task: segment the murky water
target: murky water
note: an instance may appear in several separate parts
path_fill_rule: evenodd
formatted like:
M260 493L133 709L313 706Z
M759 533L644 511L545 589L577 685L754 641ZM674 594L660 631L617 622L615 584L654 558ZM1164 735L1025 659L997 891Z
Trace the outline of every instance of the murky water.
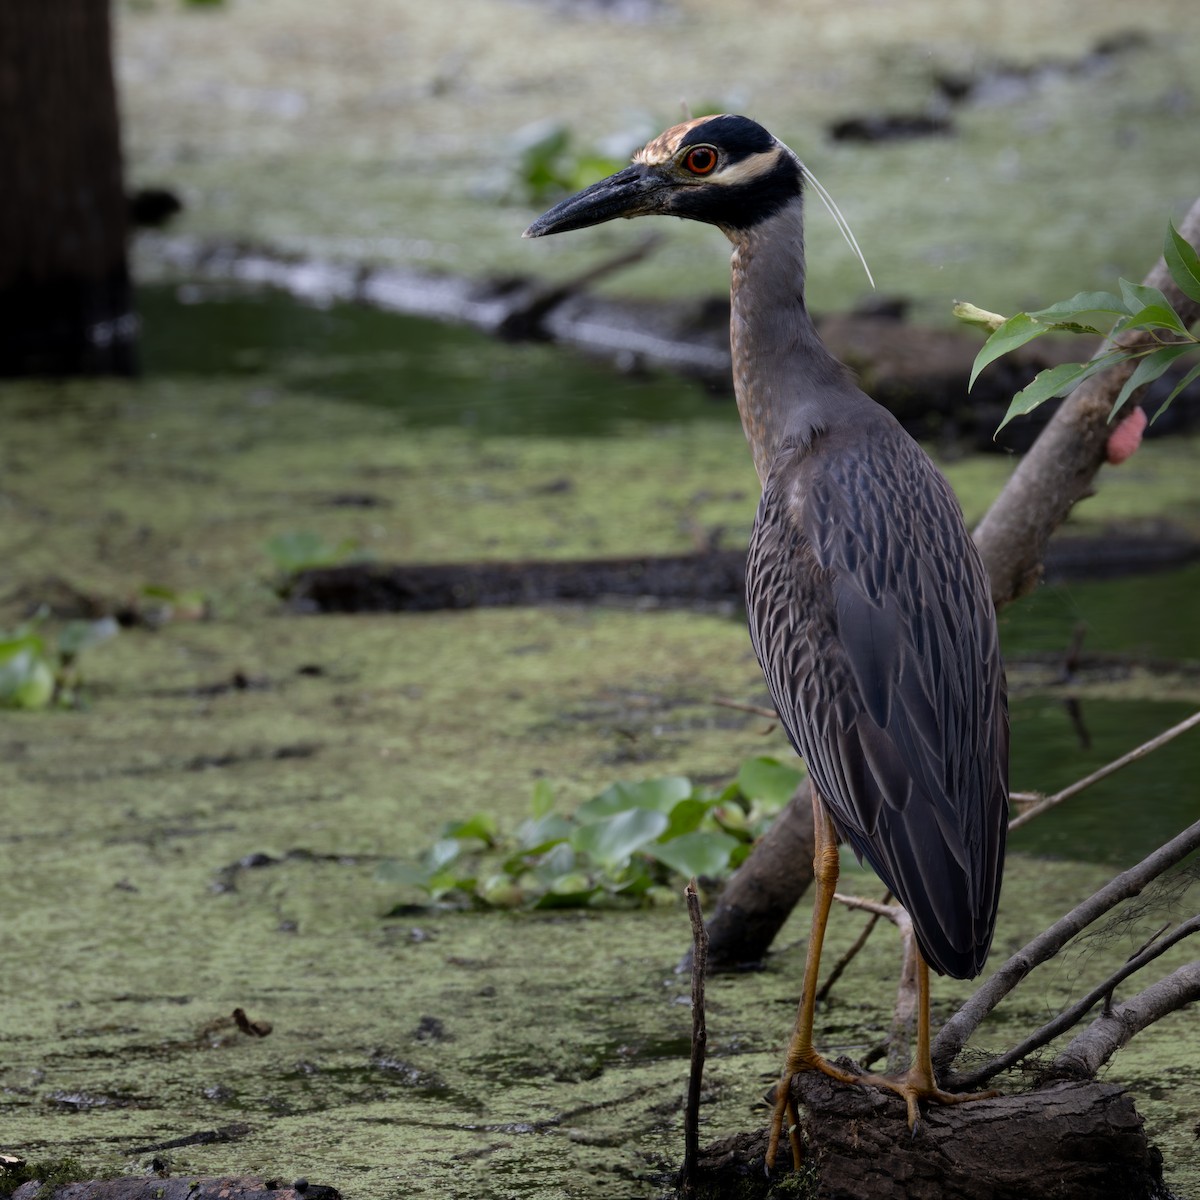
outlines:
M751 754L788 752L777 728L713 705L714 696L766 699L740 616L720 613L565 607L351 618L283 616L264 545L296 529L391 560L683 551L700 532L725 525L727 545L746 538L757 486L731 406L675 379L628 379L545 346L500 346L473 334L350 308L311 311L278 297L179 302L173 291L144 293L146 379L65 385L7 385L0 457L0 559L15 577L0 593L9 623L25 597L94 595L136 604L148 585L186 598L163 624L129 629L82 659L88 706L75 712L0 715L0 946L9 987L0 997L0 1104L6 1145L32 1158L74 1153L90 1170L142 1174L163 1154L178 1175L248 1171L337 1185L350 1200L469 1197L473 1200L658 1197L680 1156L680 1099L686 1074L687 981L672 972L689 934L682 908L568 914L419 912L383 920L398 896L373 878L379 857L414 857L449 820L486 810L508 831L527 813L534 781L546 780L565 809L615 780L679 773L721 781ZM1146 579L1045 589L1004 616L1014 695L1014 784L1052 790L1172 723L1200 699L1184 675L1087 668L1065 685L1056 667L1081 620L1089 625L1085 651L1171 659L1200 657L1190 613L1200 576L1196 569ZM1023 831L1007 867L996 954L1019 944L1195 815L1195 744L1182 741ZM704 1138L755 1126L795 1006L807 914L800 906L762 973L712 982ZM1196 1033L1180 1013L1122 1051L1109 1076L1129 1082L1182 1191L1197 1180L1194 1073L1185 1067ZM885 1033L894 994L895 942L874 936L820 1020L828 1049L856 1053ZM1113 941L1038 973L983 1032L987 1045L1006 1046L1129 950ZM240 1035L228 1019L235 1005L275 1027L266 1039ZM857 936L859 922L843 912L830 925L831 959ZM938 980L939 1012L969 994L971 984ZM950 475L969 487L981 464L958 463Z

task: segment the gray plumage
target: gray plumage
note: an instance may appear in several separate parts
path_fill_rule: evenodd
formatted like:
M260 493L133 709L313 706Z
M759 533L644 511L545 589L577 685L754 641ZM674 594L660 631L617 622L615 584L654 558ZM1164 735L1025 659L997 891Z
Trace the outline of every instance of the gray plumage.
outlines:
M793 152L748 118L726 115L676 125L639 152L632 166L558 205L529 227L527 237L656 212L717 224L733 244L731 342L738 407L763 490L749 550L746 603L752 641L782 721L839 833L868 861L911 915L924 960L939 972L963 978L981 971L994 928L1004 853L1007 802L1008 726L1005 686L988 580L953 493L929 458L888 413L864 394L822 344L804 303L803 168Z

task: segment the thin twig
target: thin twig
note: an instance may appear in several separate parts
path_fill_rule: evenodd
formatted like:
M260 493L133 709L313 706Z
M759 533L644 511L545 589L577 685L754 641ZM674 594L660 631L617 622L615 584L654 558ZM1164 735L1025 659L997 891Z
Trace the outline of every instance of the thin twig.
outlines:
M977 1087L1048 1043L1082 1019L1097 1002L1107 997L1118 984L1185 938L1200 931L1200 914L1179 925L1166 937L1154 941L1129 959L1118 970L1075 1003L1010 1050L995 1057L978 1069L956 1078L954 1086L970 1090Z
M774 723L778 723L779 717L776 709L733 700L728 698L716 697L711 701L715 705L749 713L769 719Z
M1137 895L1152 881L1200 846L1200 821L1197 821L1135 866L1119 875L1034 939L997 969L942 1028L934 1042L932 1059L936 1070L944 1072L988 1013L1034 968L1052 957L1079 932L1125 899Z
M1200 723L1200 711L1178 724L1057 793L1048 797L1014 817L1008 824L1009 831L1013 831L1095 783L1149 754Z
M693 953L691 979L692 1028L691 1059L685 1117L685 1146L684 1159L679 1178L679 1189L684 1196L692 1194L699 1149L699 1110L706 1049L705 982L707 969L708 935L705 927L695 877L684 888L693 937Z

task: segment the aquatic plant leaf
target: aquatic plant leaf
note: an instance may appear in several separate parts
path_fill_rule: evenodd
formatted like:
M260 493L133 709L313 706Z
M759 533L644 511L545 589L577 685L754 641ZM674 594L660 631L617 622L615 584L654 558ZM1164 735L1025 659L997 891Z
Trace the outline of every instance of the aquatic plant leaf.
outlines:
M571 834L570 843L578 852L586 854L595 862L610 868L623 864L632 854L660 836L670 821L665 813L644 808L630 808L605 819L582 825Z
M630 782L617 782L579 807L576 813L577 819L582 822L592 821L634 808L668 812L680 801L693 795L693 784L685 777L673 776Z
M738 770L737 783L743 795L752 800L758 800L773 808L781 808L789 801L797 786L804 777L804 772L795 766L785 764L771 757L758 757L744 761Z
M647 853L684 877L717 875L727 868L732 853L741 843L735 838L722 832L697 830L665 842L658 842L645 848Z

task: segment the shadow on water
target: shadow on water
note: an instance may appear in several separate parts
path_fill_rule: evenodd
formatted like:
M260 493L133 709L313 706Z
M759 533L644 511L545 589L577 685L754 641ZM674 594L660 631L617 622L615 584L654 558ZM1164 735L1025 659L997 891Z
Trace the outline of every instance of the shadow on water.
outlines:
M469 329L339 302L326 308L309 307L282 293L190 285L186 287L145 287L139 292L145 369L152 374L267 376L297 391L386 408L401 414L408 429L463 427L483 435L534 436L590 436L611 434L629 422L650 425L694 419L737 421L731 404L711 402L700 385L672 376L621 375L547 345L502 343Z

